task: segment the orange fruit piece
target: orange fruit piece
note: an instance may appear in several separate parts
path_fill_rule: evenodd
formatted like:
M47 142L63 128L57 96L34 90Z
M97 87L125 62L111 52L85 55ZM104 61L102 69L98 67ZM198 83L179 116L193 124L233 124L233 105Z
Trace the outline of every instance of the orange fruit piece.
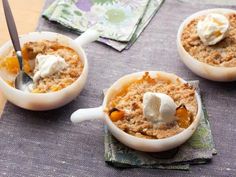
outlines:
M28 53L26 48L24 46L22 49L22 55L23 59L28 61L29 59Z
M60 90L61 89L60 86L56 85L52 85L50 88L52 92L53 91L54 92Z
M189 116L188 111L185 106L186 105L181 105L176 109L176 113L177 121L178 125L182 128L186 128L191 124L191 120Z
M18 60L16 56L11 56L13 57L9 57L5 58L3 62L1 63L1 67L6 69L9 73L13 74L17 74L19 71L19 65ZM29 74L32 70L28 61L28 60L23 59L24 64L24 68L23 68L25 72Z
M19 70L19 66L18 59L15 57L9 57L7 58L3 61L2 66L6 68L7 71L13 74L17 74Z
M110 113L110 119L114 122L115 122L124 118L124 111L123 111L116 109Z
M26 73L29 74L32 70L28 61L29 60L25 60L24 58L24 68L23 68Z

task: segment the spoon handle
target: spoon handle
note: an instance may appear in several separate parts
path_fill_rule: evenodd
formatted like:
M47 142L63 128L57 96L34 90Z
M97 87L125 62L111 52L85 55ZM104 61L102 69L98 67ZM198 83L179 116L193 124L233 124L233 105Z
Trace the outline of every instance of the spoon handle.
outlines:
M3 6L4 11L7 24L9 33L15 50L17 54L17 57L19 61L20 67L21 70L22 68L22 57L18 57L18 54L21 53L21 48L19 39L17 30L13 16L11 10L8 0L2 0Z

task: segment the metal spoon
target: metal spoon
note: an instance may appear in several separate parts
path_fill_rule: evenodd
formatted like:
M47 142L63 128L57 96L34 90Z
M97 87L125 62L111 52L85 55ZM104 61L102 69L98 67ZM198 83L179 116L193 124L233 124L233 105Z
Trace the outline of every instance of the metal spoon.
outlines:
M27 88L29 84L33 83L33 81L31 77L26 73L23 70L23 60L20 43L16 26L14 20L9 4L8 0L2 0L5 16L8 28L9 33L17 56L20 68L20 71L16 77L15 82L15 88L25 91Z

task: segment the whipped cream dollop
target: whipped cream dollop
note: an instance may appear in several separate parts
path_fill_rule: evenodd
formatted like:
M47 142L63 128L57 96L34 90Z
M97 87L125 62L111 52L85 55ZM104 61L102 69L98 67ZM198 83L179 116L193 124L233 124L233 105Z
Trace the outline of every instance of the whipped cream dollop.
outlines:
M223 39L226 35L229 28L229 20L223 15L215 13L210 13L212 14L208 14L204 19L199 21L197 25L197 32L202 42L206 45L214 45Z
M40 54L36 56L36 67L35 69L36 71L33 77L33 81L36 82L41 78L44 78L54 74L68 67L68 65L63 58L57 55L42 55Z
M150 121L154 124L165 123L170 123L176 120L176 116L175 115L177 106L171 97L165 94L161 93L146 92L143 97L143 112L146 119Z

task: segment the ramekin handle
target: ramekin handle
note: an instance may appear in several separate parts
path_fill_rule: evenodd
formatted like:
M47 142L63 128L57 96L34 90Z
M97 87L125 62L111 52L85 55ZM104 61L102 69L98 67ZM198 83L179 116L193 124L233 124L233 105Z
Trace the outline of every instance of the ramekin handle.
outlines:
M102 119L104 118L104 114L103 109L100 105L100 107L95 108L79 109L72 114L71 116L71 120L73 123L77 123L88 120L98 119Z
M99 38L99 34L96 30L90 29L87 30L83 33L77 38L74 40L77 44L78 45L82 47L82 46L86 46L85 45L95 41Z

